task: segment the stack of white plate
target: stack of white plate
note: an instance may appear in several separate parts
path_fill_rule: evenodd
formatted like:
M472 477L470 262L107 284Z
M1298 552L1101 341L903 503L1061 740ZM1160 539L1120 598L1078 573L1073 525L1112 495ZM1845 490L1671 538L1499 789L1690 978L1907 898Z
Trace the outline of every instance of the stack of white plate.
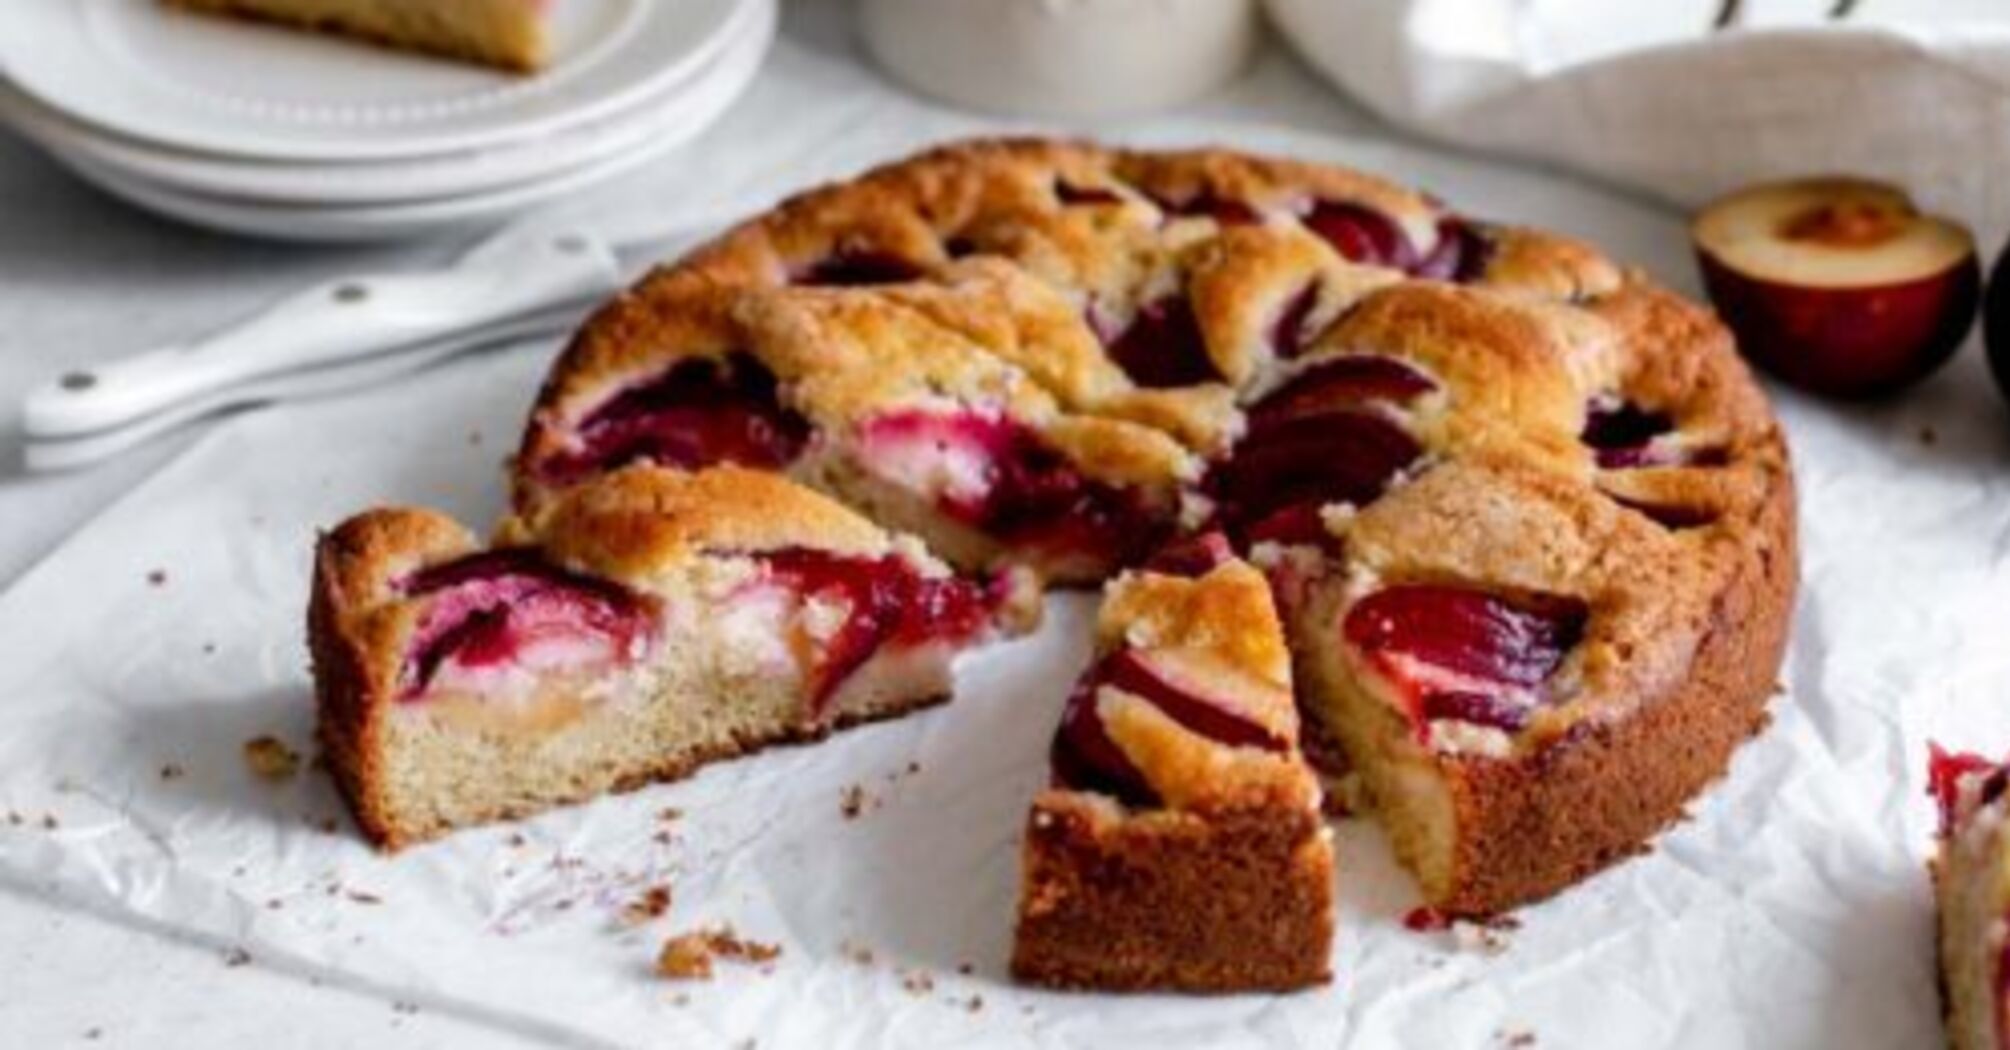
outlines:
M692 138L716 119L752 80L774 36L778 0L574 0L552 5L554 62L537 76L520 76L303 33L169 10L156 0L4 0L0 10L0 116L87 180L135 204L185 221L239 233L296 240L380 240L502 220L545 201L624 172Z

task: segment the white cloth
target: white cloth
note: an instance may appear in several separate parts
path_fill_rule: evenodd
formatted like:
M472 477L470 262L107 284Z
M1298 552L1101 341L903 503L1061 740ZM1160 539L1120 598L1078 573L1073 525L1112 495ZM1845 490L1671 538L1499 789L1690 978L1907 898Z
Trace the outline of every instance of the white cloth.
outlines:
M1923 204L1971 223L1991 251L2010 224L2010 80L2010 5L1998 0L1862 0L1842 20L1828 17L1835 0L1743 0L1736 28L1713 28L1725 0L1268 0L1271 13L1292 45L1345 91L1393 123L1442 141L1582 171L1689 207L1751 180L1837 171L1883 177L1911 188Z

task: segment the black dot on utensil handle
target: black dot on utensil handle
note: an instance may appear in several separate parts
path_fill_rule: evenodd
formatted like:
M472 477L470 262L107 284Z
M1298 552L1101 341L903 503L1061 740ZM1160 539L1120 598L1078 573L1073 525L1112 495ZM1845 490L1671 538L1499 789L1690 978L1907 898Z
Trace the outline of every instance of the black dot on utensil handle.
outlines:
M367 286L357 284L344 284L336 287L333 292L333 299L339 303L353 303L362 301L368 297L369 293Z
M89 389L95 386L98 378L93 374L88 372L70 372L60 377L59 384L62 389L68 391L81 391Z

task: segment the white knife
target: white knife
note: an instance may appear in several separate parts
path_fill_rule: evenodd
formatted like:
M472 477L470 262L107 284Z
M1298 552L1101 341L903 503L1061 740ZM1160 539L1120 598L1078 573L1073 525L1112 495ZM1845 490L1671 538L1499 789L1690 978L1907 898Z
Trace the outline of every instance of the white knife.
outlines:
M631 277L620 256L630 253L641 266L662 258L754 208L750 205L651 217L645 221L533 222L509 227L480 242L445 269L410 273L361 275L336 279L295 294L207 337L58 376L29 391L22 407L30 470L68 469L92 463L198 419L255 404L357 389L483 346L564 330Z

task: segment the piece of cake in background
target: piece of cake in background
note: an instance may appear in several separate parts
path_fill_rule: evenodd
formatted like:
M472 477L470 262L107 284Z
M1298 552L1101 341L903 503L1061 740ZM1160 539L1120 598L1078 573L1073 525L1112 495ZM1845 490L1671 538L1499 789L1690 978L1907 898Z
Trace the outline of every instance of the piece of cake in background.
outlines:
M1931 866L1937 900L1941 981L1949 1043L1953 1050L2001 1050L2010 1043L2010 1024L2006 1024L2006 940L2010 940L2010 838L2006 838L2005 786L2010 784L2010 766L1973 754L1956 754L1930 747L1930 790L1940 809L1939 851Z
M1223 536L1182 540L1173 553L1111 582L1099 615L1096 659L1068 700L1052 749L1052 784L1033 801L1023 852L1021 901L1012 968L1020 979L1065 987L1221 992L1290 989L1328 980L1334 920L1332 845L1320 813L1321 791L1298 746L1299 726L1284 635L1262 573L1233 557Z
M320 540L309 618L322 753L368 838L391 850L475 823L507 818L687 774L703 763L917 709L948 697L954 656L997 633L1027 628L1038 618L1038 593L1025 574L962 580L922 548L777 475L726 467L695 474L634 466L575 489L534 518L506 521L495 546L484 548L461 526L430 511L396 508L366 511Z
M546 24L551 0L163 0L168 6L258 20L363 39L389 47L450 57L520 72L535 72L547 64L550 50Z

